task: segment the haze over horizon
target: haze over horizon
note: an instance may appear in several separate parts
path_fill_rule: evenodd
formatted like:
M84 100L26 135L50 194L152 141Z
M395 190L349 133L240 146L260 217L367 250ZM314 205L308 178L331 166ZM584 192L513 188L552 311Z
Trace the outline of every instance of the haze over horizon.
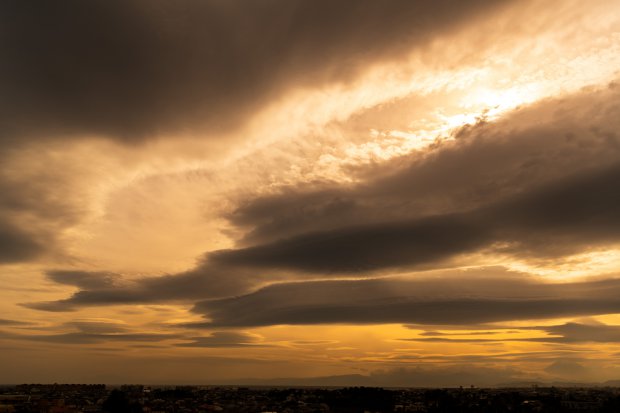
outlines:
M611 1L475 0L338 0L200 0L62 1L8 0L0 3L0 367L0 383L30 382L193 384L288 378L300 381L342 376L384 385L441 386L522 382L603 382L620 379L620 80L620 3Z

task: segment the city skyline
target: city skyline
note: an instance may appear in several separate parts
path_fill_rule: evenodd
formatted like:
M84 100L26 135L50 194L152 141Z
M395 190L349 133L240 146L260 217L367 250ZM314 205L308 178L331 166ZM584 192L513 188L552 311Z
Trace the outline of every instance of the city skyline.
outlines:
M371 385L492 386L503 383L603 383L620 379L620 191L620 5L608 0L546 2L541 0L387 1L356 0L178 1L80 2L7 1L0 4L0 109L0 382L196 384L351 378Z

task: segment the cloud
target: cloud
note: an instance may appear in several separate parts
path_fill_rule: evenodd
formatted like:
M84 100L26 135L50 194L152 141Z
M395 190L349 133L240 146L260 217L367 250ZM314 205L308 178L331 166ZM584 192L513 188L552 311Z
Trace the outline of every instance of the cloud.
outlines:
M32 323L24 321L16 320L4 319L0 319L0 326L22 326L31 325Z
M492 331L469 331L465 333L448 333L437 331L425 331L419 334L421 336L432 337L453 336L457 335L458 336L465 335L469 336L484 335L491 335L498 334L498 331ZM416 328L412 326L411 328Z
M112 333L108 334L89 332L72 332L56 334L37 334L39 335L12 334L4 332L0 332L0 337L5 339L20 340L49 343L62 344L92 344L110 342L158 342L173 339L177 339L181 336L177 334L172 334L164 333L160 334L152 333Z
M263 347L268 345L260 342L259 337L251 334L231 331L212 332L209 336L195 337L189 338L193 341L184 343L176 344L179 347L196 347L205 348L238 347Z
M410 51L476 18L483 18L507 1L468 0L455 5L450 1L412 3L399 0L380 6L371 1L316 2L273 0L249 5L242 1L184 0L176 2L137 0L118 4L97 0L87 6L78 0L55 5L33 0L26 3L11 1L0 4L0 50L5 62L0 69L0 116L2 148L0 178L0 263L31 262L52 253L62 254L63 235L87 215L91 206L83 204L86 197L75 184L77 176L97 174L91 165L74 172L76 162L65 158L59 163L57 154L67 152L64 140L102 138L133 144L151 139L177 139L178 135L190 135L232 146L239 140L223 143L223 131L243 127L257 114L290 91L350 82L374 65L405 58ZM85 182L84 187L93 188L92 182Z
M52 312L73 311L82 306L127 304L138 303L151 303L227 296L249 290L256 282L264 281L267 276L263 274L247 274L241 269L211 266L202 266L194 270L179 274L170 275L140 279L134 282L117 286L113 285L118 278L115 274L97 272L61 271L53 271L47 274L53 280L59 279L61 283L75 285L79 283L85 289L75 292L70 298L54 301L27 303L21 304L29 308Z
M620 139L615 131L620 127L620 89L612 85L603 89L586 90L563 99L551 99L514 112L503 121L479 124L463 128L452 141L422 154L411 155L381 166L382 170L358 185L331 186L308 191L288 189L279 194L246 202L229 217L233 224L248 229L248 235L236 248L209 252L195 269L181 273L142 279L129 286L85 288L65 300L28 304L32 308L64 312L79 306L215 298L244 294L265 283L296 279L336 277L371 277L381 274L444 267L463 254L484 253L510 255L526 261L563 257L620 241L620 194L615 189L620 178Z
M32 259L40 255L45 249L42 237L38 237L25 230L15 226L10 222L3 221L0 215L0 263L8 263L24 261Z
M191 336L181 333L157 333L137 331L123 322L107 319L79 319L42 329L47 330L63 331L52 334L28 333L29 334L19 333L0 332L0 338L5 339L58 344L80 344L84 345L121 342L158 343L170 340L180 341L172 345L180 347L218 348L241 347L271 347L273 344L263 343L260 336L244 332L228 331L218 331L212 332L207 336ZM10 320L0 320L0 326L15 326L28 325L29 323Z
M315 273L361 273L388 268L407 267L437 262L455 255L471 252L500 243L507 245L502 252L528 256L555 256L570 255L586 247L620 240L620 218L616 212L620 209L620 195L614 189L620 178L620 163L610 167L566 177L467 212L442 214L410 220L393 221L304 234L262 245L213 253L208 256L213 263L261 268L280 268Z
M168 340L186 339L182 334L176 333L156 333L136 331L123 322L117 320L107 319L77 319L62 324L39 328L32 328L38 332L34 333L21 333L17 334L4 331L0 332L0 338L4 339L57 344L81 344L79 345L106 343L123 342L160 342ZM53 330L54 334L40 334L40 330L48 331ZM5 325L10 326L13 324L6 324L0 323L0 325Z
M103 285L77 292L71 298L51 303L30 304L32 308L59 310L77 305L106 304L214 297L240 293L256 284L268 274L281 270L327 276L342 274L362 275L380 271L436 265L457 255L493 247L498 252L531 258L570 255L592 246L619 241L620 220L616 213L620 208L620 197L614 189L620 178L620 165L609 168L564 179L484 208L464 213L433 216L414 220L367 225L306 234L258 246L213 252L208 255L204 264L194 270L179 275L145 279L128 288L109 288ZM98 276L88 276L89 280Z
M135 0L121 5L99 0L86 5L78 1L51 4L37 1L3 3L1 13L0 49L6 61L0 72L2 140L17 143L25 136L37 139L56 136L101 135L132 142L163 133L200 127L216 130L231 127L247 118L251 112L288 88L349 81L375 61L396 59L417 45L427 43L435 37L497 7L498 1L468 0L456 4L450 0L418 2L396 1L383 5L368 1L291 1L273 0L257 3L185 0L177 2Z
M620 281L615 279L598 281L547 283L528 277L521 278L497 271L494 277L472 271L459 271L434 278L396 277L362 280L305 282L275 284L246 295L224 299L198 302L193 310L209 319L203 323L189 323L184 326L205 327L242 327L287 324L354 324L399 323L464 325L515 320L537 319L615 313L619 311L620 301L617 294L620 289ZM446 338L433 338L432 340L451 340Z
M540 251L543 241L551 237L569 252L572 242L577 249L583 234L585 243L595 241L605 242L617 224L613 211L619 202L612 188L620 162L620 139L616 131L620 125L619 88L613 84L607 88L583 91L562 99L549 99L506 115L505 119L462 128L454 141L441 144L421 154L416 153L370 168L358 185L315 184L300 188L288 187L278 193L245 201L229 216L230 222L248 233L240 244L260 249L264 245L323 232L327 241L335 234L362 227L405 224L432 218L440 222L442 216L470 226L483 237L493 237L500 241L513 241L526 251ZM531 228L541 223L548 232L521 242ZM509 226L503 234L489 233L486 227ZM562 227L573 234L572 240L565 235L557 239ZM603 221L611 225L609 233L605 234ZM460 227L455 227L456 237L461 235ZM593 196L597 202L588 202L588 196ZM563 214L553 214L560 209Z
M13 148L6 144L0 156L0 191L3 195L0 201L0 263L32 262L54 254L59 255L59 245L66 229L76 225L87 213L89 206L84 203L88 196L88 189L78 188L75 182L91 174L82 167L80 162L74 163L65 154L66 146L48 146L34 145L22 151Z
M53 281L60 284L70 285L85 289L100 289L112 287L120 280L121 276L117 274L102 272L63 271L56 270L58 271L49 271L47 274L48 278Z
M278 192L252 199L245 199L228 217L230 222L246 232L243 245L259 245L308 233L389 222L414 220L437 215L451 215L481 209L555 183L562 183L564 179L580 179L581 174L590 175L595 169L604 170L620 162L620 138L616 132L620 125L620 88L613 84L599 89L581 91L560 99L547 99L504 115L501 120L462 127L451 141L445 141L428 149L365 168L359 167L351 172L358 184L311 183L301 186L288 186Z
M540 329L556 337L541 338L536 340L544 341L566 343L592 343L596 342L601 343L616 343L620 342L620 326L615 325L597 324L587 324L572 322L560 325L539 327L532 327L532 329Z
M440 260L455 254L471 251L481 247L489 240L490 235L486 233L486 228L474 225L465 215L445 215L416 220L357 226L338 230L310 233L259 246L233 250L216 252L209 255L209 259L218 264L245 266L256 268L279 268L318 273L362 273L374 270L427 263Z
M508 337L503 334L497 338L493 337L487 338L469 338L468 336L499 334L496 332L488 331L482 332L476 331L454 334L455 333L425 332L419 334L424 337L409 338L401 339L405 341L434 342L453 343L472 343L516 341L537 342L570 344L581 343L615 343L620 342L620 326L614 325L608 325L599 323L589 324L570 322L560 325L542 326L520 327L519 329L527 331L542 331L549 335L545 337L524 337L514 338ZM459 338L455 338L451 336L459 336ZM471 329L471 325L466 328Z
M96 334L125 333L130 329L123 323L115 320L103 320L99 319L97 320L78 320L65 323L63 326L78 330L83 333Z

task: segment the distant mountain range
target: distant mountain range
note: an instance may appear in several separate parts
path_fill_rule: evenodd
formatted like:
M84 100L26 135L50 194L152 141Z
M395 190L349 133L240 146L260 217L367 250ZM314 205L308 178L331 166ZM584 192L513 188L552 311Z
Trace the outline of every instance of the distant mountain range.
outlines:
M377 377L358 374L352 374L350 375L344 375L324 376L301 378L282 378L262 379L256 378L240 379L232 381L227 381L219 384L232 385L263 386L277 386L324 387L349 387L354 386L377 387L413 387L420 388L427 387L431 388L444 387L456 387L460 386L467 387L473 385L467 382L457 385L452 383L444 385L437 385L436 383L425 385L420 383L420 379L408 384L404 382L395 382L391 380L383 380L385 377ZM549 382L537 381L529 381L499 382L494 384L484 383L477 384L473 383L476 387L519 388L538 386L543 387L620 387L620 379L601 382L578 382L556 381Z

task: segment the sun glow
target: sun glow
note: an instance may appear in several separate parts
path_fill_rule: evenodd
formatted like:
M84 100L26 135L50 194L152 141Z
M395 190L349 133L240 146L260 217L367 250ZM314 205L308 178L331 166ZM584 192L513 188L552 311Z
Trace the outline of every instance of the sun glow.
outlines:
M535 85L525 85L513 87L508 89L503 89L482 88L475 90L465 98L462 104L465 108L471 107L482 108L483 113L487 116L492 118L499 115L504 112L535 101L540 98L540 93L539 88Z

